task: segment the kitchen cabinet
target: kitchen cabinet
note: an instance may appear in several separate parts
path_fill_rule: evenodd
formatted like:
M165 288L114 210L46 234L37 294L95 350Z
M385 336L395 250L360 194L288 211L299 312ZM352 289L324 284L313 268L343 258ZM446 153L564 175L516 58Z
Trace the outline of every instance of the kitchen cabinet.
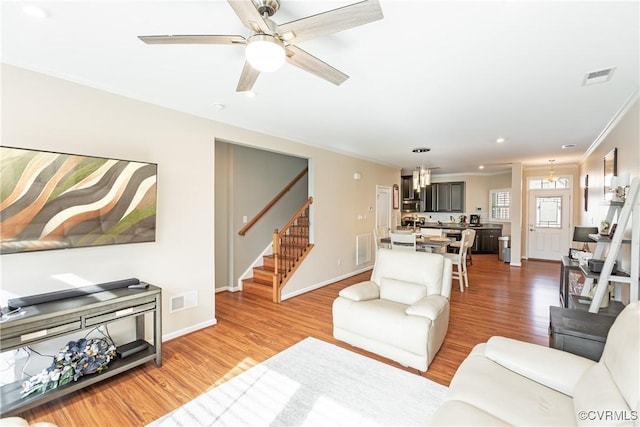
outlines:
M431 184L421 190L420 197L423 202L422 205L424 212L437 212L437 206L435 206L436 197L434 196L434 192L435 184Z
M484 253L497 254L499 249L498 237L501 237L502 233L500 229L485 229L481 230L478 230L478 234L477 238L479 241L479 246L478 253Z
M464 212L465 190L465 182L446 182L444 183L434 183L424 189L421 194L425 211L426 212Z
M450 212L464 212L465 192L465 182L452 182L450 185Z
M413 190L413 178L410 174L409 176L401 176L402 198L403 200L408 199L419 199L419 193Z
M450 183L439 183L434 185L436 192L436 205L437 209L436 212L451 212L451 187Z

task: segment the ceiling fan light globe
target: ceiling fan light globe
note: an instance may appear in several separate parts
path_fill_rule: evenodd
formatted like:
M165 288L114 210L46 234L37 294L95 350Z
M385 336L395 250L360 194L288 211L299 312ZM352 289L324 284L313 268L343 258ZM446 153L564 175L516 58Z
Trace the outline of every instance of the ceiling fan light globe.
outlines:
M286 56L285 52L284 45L280 40L273 36L262 34L257 34L248 38L246 49L246 59L253 68L261 72L272 72L277 70L284 64Z

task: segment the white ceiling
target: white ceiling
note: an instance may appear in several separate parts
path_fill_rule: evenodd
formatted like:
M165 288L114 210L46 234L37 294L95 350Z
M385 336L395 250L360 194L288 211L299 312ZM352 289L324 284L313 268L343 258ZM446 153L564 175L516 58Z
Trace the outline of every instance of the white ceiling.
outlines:
M254 87L256 98L234 92L244 61L244 47L227 45L145 45L135 36L158 34L249 34L226 1L51 1L35 2L2 0L2 61L173 109L308 144L327 148L397 166L412 168L419 164L442 167L434 173L478 172L478 165L520 161L527 165L577 163L614 116L639 88L639 1L525 1L485 2L381 0L383 20L302 43L298 46L349 75L350 79L338 87L287 64L275 73L262 73ZM355 2L281 0L281 8L272 19L280 24ZM609 82L582 86L585 73L616 67ZM23 13L24 4L39 4L49 15L42 20ZM419 145L433 148L429 154L415 154L410 151ZM562 144L577 144L573 149L561 149ZM497 137L507 138L503 144L496 143ZM218 103L226 105L221 111L215 108Z

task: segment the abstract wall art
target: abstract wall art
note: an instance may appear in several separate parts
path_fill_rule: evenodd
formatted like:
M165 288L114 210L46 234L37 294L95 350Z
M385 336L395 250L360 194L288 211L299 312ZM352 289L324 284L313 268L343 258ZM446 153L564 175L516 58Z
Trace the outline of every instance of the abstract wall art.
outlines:
M157 164L0 146L0 254L5 254L45 250L156 241L156 230Z

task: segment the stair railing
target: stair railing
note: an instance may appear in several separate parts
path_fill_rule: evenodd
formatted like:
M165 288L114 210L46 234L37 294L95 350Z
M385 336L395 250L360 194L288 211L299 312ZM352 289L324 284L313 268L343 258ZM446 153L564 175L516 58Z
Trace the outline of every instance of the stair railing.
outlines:
M243 237L247 232L250 229L277 203L298 181L308 173L308 167L306 167L286 186L259 212L237 233Z
M310 206L313 202L313 198L309 197L302 207L296 212L288 223L279 231L275 229L273 235L273 248L274 264L273 287L273 302L281 303L281 291L283 287L308 253L312 246L309 241L309 210Z

